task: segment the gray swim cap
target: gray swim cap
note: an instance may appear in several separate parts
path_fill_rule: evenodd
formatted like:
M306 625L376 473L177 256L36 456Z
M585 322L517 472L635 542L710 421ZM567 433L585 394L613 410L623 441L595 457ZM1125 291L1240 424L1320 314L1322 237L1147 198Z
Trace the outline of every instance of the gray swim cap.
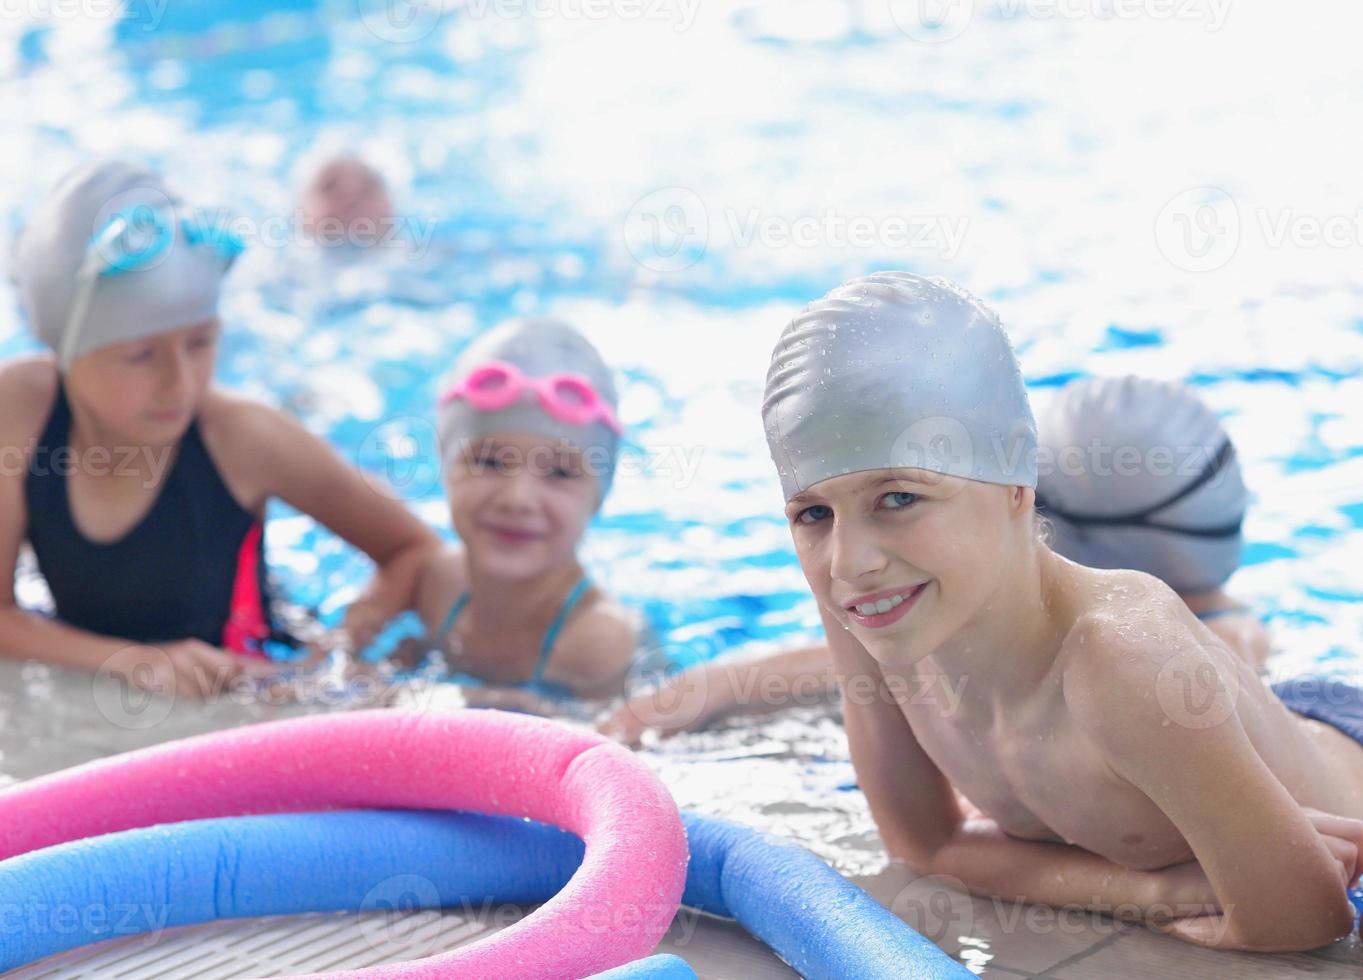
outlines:
M450 380L454 385L468 378L471 373L493 362L508 363L533 380L559 374L577 375L587 382L614 416L618 400L612 373L594 346L567 322L549 318L529 318L506 321L476 340L460 355ZM472 442L500 432L530 433L565 442L582 450L584 467L601 481L600 500L604 500L613 478L621 435L600 419L584 424L563 420L544 408L535 393L525 390L513 404L494 410L480 410L464 397L451 397L448 390L438 407L438 429L445 466Z
M67 174L31 217L16 243L11 274L30 326L38 338L60 355L63 369L81 355L112 344L141 339L201 322L215 315L220 281L228 263L213 248L191 247L185 240L175 208L180 204L158 175L133 163L100 159ZM167 247L144 266L114 275L102 275L83 286L82 277L93 277L109 257L92 246L92 239L115 216L137 206L166 214L174 236Z
M762 412L768 441L786 499L826 479L848 473L888 468L917 468L989 483L1034 487L1036 483L1036 431L1019 366L997 316L974 297L946 281L900 272L886 272L851 280L810 305L785 328L772 354Z
M1054 524L1054 550L1078 563L1097 568L1131 568L1157 576L1177 591L1204 591L1220 587L1238 567L1242 548L1241 523L1248 498L1233 446L1215 414L1186 387L1168 382L1128 376L1075 380L1060 391L1042 414L1038 508Z

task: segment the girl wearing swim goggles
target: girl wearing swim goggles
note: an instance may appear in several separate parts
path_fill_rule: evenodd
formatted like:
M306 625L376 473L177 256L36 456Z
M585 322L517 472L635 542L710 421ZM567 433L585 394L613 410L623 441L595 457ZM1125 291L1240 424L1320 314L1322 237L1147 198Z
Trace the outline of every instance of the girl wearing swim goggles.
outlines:
M444 477L452 524L461 544L433 556L422 570L416 606L430 634L415 653L438 650L450 668L497 685L474 696L481 702L539 711L552 709L545 701L571 696L604 697L619 691L636 646L637 620L587 577L575 551L608 490L623 429L615 410L615 390L611 372L593 346L568 324L544 318L507 322L475 341L459 360L450 383L437 402Z
M244 246L237 238L198 219L180 218L176 201L155 173L118 161L99 161L69 174L40 206L19 240L12 268L28 323L54 354L22 358L0 367L0 445L24 460L0 473L0 563L9 580L0 591L0 653L93 670L107 670L153 690L203 696L242 673L264 676L274 672L263 650L270 639L289 640L274 626L264 560L264 519L268 502L278 498L330 528L376 561L376 575L329 642L356 650L406 604L419 563L439 542L421 522L341 460L328 445L285 414L212 385L220 326L216 310L220 280ZM55 601L54 618L18 607L12 586L18 549L27 540Z

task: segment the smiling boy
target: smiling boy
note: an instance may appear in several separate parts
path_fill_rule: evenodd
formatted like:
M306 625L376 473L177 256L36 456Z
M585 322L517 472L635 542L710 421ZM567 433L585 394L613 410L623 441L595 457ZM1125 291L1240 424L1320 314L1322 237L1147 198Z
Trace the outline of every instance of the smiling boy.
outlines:
M786 327L773 355L762 412L800 562L819 606L843 689L874 683L894 692L912 689L924 674L963 694L954 709L895 698L844 699L852 759L887 849L919 873L953 876L977 894L1112 912L1124 908L1189 942L1224 949L1301 951L1346 935L1354 919L1346 888L1359 877L1363 830L1363 697L1338 682L1301 682L1281 689L1292 711L1159 580L1138 572L1089 569L1058 556L1044 543L1035 511L1036 431L1018 365L995 314L948 283L888 272L849 282L810 306ZM1187 910L1166 922L1168 908Z

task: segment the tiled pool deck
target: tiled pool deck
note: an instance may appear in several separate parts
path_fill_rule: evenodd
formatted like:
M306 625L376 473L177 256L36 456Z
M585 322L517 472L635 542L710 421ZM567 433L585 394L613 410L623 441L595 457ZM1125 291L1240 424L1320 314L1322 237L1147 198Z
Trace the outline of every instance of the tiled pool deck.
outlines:
M1356 935L1331 947L1305 954L1259 955L1207 952L1139 927L1096 915L1059 913L1039 906L1016 906L970 897L893 866L858 883L984 978L1043 977L1059 980L1202 980L1209 977L1292 977L1355 978L1363 976L1363 946ZM213 978L265 976L397 962L471 942L506 923L487 916L447 910L385 919L382 914L327 914L226 922L166 931L158 936L119 939L60 955L6 975L15 978ZM130 749L221 728L299 714L309 710L298 706L242 705L225 700L211 705L180 703L149 708L117 725L107 717L119 713L117 688L96 677L0 659L0 784L29 778ZM769 951L733 923L683 912L660 948L685 957L702 977L760 980L796 976Z

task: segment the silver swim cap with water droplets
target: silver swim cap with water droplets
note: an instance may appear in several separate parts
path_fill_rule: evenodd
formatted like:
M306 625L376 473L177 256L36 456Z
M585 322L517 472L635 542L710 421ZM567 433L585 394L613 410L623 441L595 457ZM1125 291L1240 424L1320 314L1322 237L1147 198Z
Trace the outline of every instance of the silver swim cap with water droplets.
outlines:
M848 473L890 468L914 468L996 484L1036 487L1036 429L1018 363L997 315L972 296L948 282L901 272L884 272L848 281L809 306L785 327L772 355L762 412L768 441L786 499L824 480Z

